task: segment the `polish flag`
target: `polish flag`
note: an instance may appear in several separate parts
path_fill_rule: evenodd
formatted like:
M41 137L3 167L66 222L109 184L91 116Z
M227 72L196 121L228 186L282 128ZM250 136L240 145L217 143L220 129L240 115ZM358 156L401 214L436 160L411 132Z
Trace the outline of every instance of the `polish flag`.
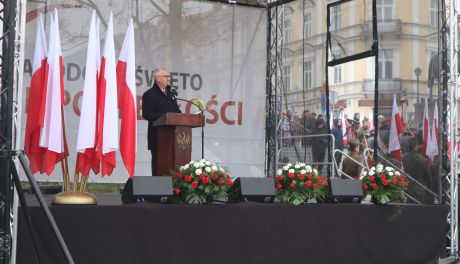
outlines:
M390 129L389 142L388 153L389 151L390 155L399 160L401 159L401 152L400 141L399 137L401 133L402 135L403 129L403 123L397 107L396 98L395 94L394 96L391 121Z
M41 128L40 135L40 147L44 148L43 160L40 172L50 175L54 169L55 164L67 156L68 154L67 144L65 140L65 132L63 112L64 102L64 88L63 71L62 56L60 40L57 9L55 8L53 20L50 27L50 39L44 84L39 115Z
M120 134L123 135L120 139L120 152L125 166L131 178L133 177L135 168L135 160L137 149L137 120L136 97L135 66L135 48L133 24L132 18L130 19L128 28L125 37L117 65L118 102L118 107L121 112L121 125Z
M98 108L99 115L97 137L97 155L101 163L101 176L111 175L111 174L116 165L116 151L118 148L118 120L117 97L117 83L116 76L115 53L113 33L113 15L110 13L106 35L104 49L101 64L99 83L99 97Z
M373 116L374 118L373 113L373 112L372 110L369 114L368 122L369 124L369 129L368 127L369 131L370 131L374 130L375 126L374 125Z
M423 140L422 151L423 155L427 156L427 147L430 135L429 130L430 132L429 125L429 118L428 105L428 101L426 97L425 99L424 109L423 122Z
M438 112L437 101L435 104L432 123L431 132L429 136L429 140L427 146L427 155L432 161L439 154L438 147Z
M86 63L85 78L82 101L80 120L77 143L77 149L78 155L77 157L78 171L84 175L87 176L91 169L98 175L100 167L99 160L96 155L96 149L97 113L98 74L100 62L100 42L97 27L99 20L97 19L95 11L93 11L90 26Z
M33 66L33 72L29 91L26 127L24 150L29 159L32 173L40 171L42 164L42 157L44 149L39 146L40 134L40 124L39 115L45 75L47 55L46 40L44 29L43 17L40 12L37 22L36 29L36 37Z

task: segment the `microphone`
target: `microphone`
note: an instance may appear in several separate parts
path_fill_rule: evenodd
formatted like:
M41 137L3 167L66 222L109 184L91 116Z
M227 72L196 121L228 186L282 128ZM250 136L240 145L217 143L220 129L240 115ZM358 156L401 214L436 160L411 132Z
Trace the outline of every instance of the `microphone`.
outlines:
M169 89L171 93L172 94L177 97L178 95L178 91L174 88L170 86L169 85Z
M204 159L204 128L206 121L205 123L204 113L207 109L207 105L205 108L203 105L202 101L198 99L186 100L187 99L177 98L176 96L176 100L185 102L190 103L198 108L200 111L197 113L195 114L200 114L202 118L201 135L201 145L202 159ZM176 93L178 92L176 91L175 91Z
M203 105L203 102L201 100L197 99L188 100L176 97L176 100L181 101L183 101L189 103L193 105L199 109L199 111L194 114L202 113L206 111L208 107Z

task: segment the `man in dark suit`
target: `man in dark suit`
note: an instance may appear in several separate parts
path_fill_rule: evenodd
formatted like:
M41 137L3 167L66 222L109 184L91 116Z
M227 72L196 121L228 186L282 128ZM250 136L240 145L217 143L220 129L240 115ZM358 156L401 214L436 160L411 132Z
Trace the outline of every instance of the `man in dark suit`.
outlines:
M142 101L142 115L144 119L148 120L148 134L147 138L148 144L148 148L151 152L152 158L151 165L152 171L152 175L156 175L157 146L157 130L153 125L154 121L155 121L167 112L175 112L179 113L181 112L179 108L175 97L171 90L170 83L170 72L165 68L159 68L154 71L154 85L143 94Z

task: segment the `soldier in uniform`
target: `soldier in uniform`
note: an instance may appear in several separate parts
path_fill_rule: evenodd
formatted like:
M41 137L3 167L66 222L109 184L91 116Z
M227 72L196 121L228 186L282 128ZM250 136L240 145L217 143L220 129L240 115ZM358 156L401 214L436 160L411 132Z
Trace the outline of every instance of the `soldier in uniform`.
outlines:
M348 142L349 149L348 147L348 152L350 157L347 156L343 161L342 164L342 169L343 173L356 179L359 178L360 174L361 174L362 166L361 166L354 161L356 161L362 164L363 160L363 158L361 154L360 153L360 142L356 139L354 139ZM353 160L350 159L351 156Z
M363 122L362 127L358 129L355 133L355 138L359 140L360 144L360 148L361 154L364 150L364 149L368 148L368 144L367 139L368 138L370 134L369 127L369 120L365 117L363 120Z

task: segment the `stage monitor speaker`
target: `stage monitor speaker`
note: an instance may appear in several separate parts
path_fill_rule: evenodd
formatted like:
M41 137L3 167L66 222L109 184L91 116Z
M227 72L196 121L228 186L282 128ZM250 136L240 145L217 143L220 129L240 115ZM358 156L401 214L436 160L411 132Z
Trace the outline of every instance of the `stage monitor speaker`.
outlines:
M349 179L330 179L329 181L330 191L329 195L326 200L327 202L332 203L361 203L363 196L363 192L361 183L359 180Z
M253 201L254 202L273 203L276 193L275 194L274 178L260 178L244 177L240 177L235 180L232 186L229 198L230 203Z
M170 176L134 176L133 181L133 197L134 202L141 202L145 201L150 202L158 202L165 203L170 202L173 196L173 192L172 179Z

